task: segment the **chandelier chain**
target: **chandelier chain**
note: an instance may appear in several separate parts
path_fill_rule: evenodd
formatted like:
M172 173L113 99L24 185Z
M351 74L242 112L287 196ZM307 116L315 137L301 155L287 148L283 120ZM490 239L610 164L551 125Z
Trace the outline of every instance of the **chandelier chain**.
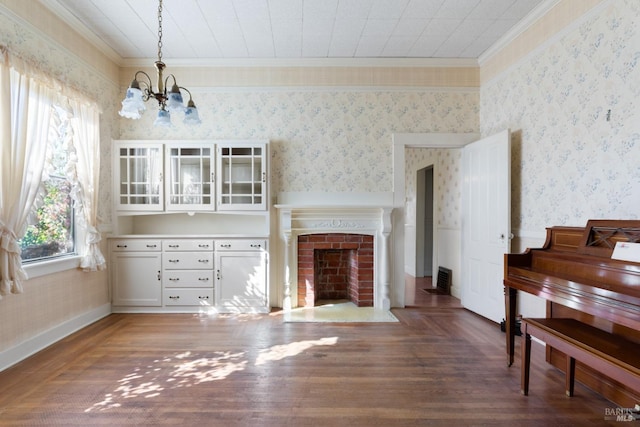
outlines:
M158 15L158 61L162 62L162 7L162 0L159 0Z
M162 37L163 33L162 22L163 0L158 0L157 16L158 20L158 60L154 62L157 78L157 85L155 89L151 78L147 72L140 70L136 72L122 103L122 108L119 113L123 117L134 119L139 119L145 109L144 102L152 99L158 102L158 115L153 125L171 126L170 113L175 112L184 112L184 124L197 124L201 123L197 109L191 97L191 92L187 89L178 85L174 75L170 74L164 80L163 72L167 65L162 62ZM181 90L187 91L189 97L186 108ZM167 85L172 78L173 83L168 91ZM144 76L145 80L139 81L139 76Z

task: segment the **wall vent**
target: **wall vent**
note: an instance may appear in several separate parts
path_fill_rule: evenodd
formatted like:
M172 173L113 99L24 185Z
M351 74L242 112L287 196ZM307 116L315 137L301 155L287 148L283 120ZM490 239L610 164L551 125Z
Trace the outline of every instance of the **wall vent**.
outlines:
M437 284L436 288L439 294L443 294L450 295L450 291L452 276L452 270L444 267L439 267L437 279Z

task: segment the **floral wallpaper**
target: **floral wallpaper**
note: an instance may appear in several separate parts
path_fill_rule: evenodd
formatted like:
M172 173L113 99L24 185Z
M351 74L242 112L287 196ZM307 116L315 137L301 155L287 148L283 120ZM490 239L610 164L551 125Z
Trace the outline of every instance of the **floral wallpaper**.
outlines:
M454 149L407 148L405 154L406 158L405 175L406 197L410 202L407 203L405 215L407 223L416 224L416 205L417 171L430 165L434 165L434 204L436 208L434 221L439 228L446 228L459 229L461 225L462 181L462 149Z
M239 139L243 138L271 140L272 172L272 187L274 192L369 192L392 191L392 134L400 132L473 132L479 129L478 90L349 90L324 89L306 90L257 90L248 92L206 93L193 94L203 123L195 128L186 128L174 117L175 127L169 130L152 127L153 111L147 111L139 121L121 120L121 139Z
M583 226L590 218L621 219L640 219L640 50L640 3L636 0L618 0L604 3L603 9L587 15L550 43L536 50L523 61L481 87L480 118L482 135L487 136L506 128L514 132L512 151L512 226L523 233L542 233L547 226L558 225Z

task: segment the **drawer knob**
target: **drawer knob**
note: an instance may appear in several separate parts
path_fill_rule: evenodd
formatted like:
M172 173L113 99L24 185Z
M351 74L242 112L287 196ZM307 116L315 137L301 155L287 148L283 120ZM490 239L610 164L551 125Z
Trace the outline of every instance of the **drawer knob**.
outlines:
M155 248L158 246L155 244L147 244L146 247L149 248Z
M168 247L173 248L179 248L179 245L175 245L169 244Z
M210 261L207 259L199 259L198 261L201 263L207 263Z
M127 245L123 245L117 244L116 247L119 248L125 248L129 247Z
M179 259L169 259L168 261L172 263L178 263L179 261Z
M198 296L199 299L207 299L208 301L209 297L210 296Z
M180 280L179 278L169 278L170 281L172 281L176 282Z
M250 247L255 248L261 248L261 244L250 244Z
M169 299L173 300L177 300L181 297L177 296L171 296L170 294Z
M205 281L205 282L209 281L209 278L207 277L202 277L197 280L201 281Z
M199 244L198 247L203 248L207 248L210 246L207 244Z

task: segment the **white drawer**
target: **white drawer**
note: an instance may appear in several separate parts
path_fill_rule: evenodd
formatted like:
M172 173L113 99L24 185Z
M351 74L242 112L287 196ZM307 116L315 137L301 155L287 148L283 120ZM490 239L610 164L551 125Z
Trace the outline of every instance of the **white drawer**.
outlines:
M214 247L213 240L199 239L174 239L170 240L163 240L162 246L164 251L212 251Z
M111 241L111 247L112 251L121 252L130 252L153 251L161 251L161 240L141 239L116 239Z
M213 269L214 262L213 259L213 252L174 252L170 253L162 253L162 265L165 270L183 269L190 270Z
M213 289L164 289L163 294L163 301L165 306L214 306L213 295Z
M215 251L255 251L266 250L266 240L256 240L243 239L239 240L215 240Z
M179 287L213 287L214 280L213 279L213 270L167 270L163 272L162 281L164 287L178 288Z

